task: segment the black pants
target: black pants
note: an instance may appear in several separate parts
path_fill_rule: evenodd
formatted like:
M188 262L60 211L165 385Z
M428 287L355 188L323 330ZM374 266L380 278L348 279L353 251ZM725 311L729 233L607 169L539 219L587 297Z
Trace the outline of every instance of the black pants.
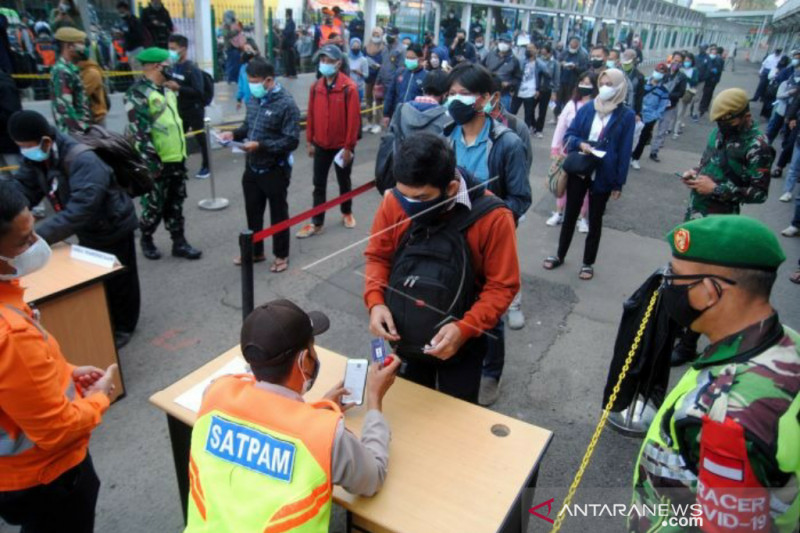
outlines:
M130 333L134 331L137 325L140 313L140 289L135 244L135 235L132 231L128 236L113 244L101 246L92 243L86 245L104 252L114 254L125 268L122 272L107 279L104 283L113 326L115 331Z
M91 458L87 452L87 457L78 465L69 470L49 484L36 486L18 491L0 492L0 517L11 525L22 525L21 533L90 533L94 532L95 509L100 486L100 482L94 469Z
M334 163L334 158L340 149L323 149L316 146L313 164L313 204L315 207L326 202L326 194L328 175L331 165L334 166L339 188L340 194L348 193L352 187L351 179L352 163L345 168L340 167ZM341 213L344 215L351 214L352 210L352 201L347 201L341 204ZM321 227L324 223L325 214L322 213L313 217L312 223Z
M286 77L297 77L296 60L295 51L293 47L290 48L283 50L283 57L285 72Z
M194 138L200 147L202 158L202 168L208 169L209 165L209 157L206 136L204 132L204 112L203 108L198 110L184 111L181 116L185 132L202 130L203 132L194 136Z
M535 119L533 126L535 132L539 133L543 131L547 110L551 97L552 91L540 91L536 104L538 108L538 114Z
M784 126L784 134L781 147L782 149L777 161L777 167L783 169L788 166L791 161L798 134L800 128L788 129L788 126Z
M707 112L711 103L716 86L718 82L706 81L703 87L703 92L699 107L699 112L701 115Z
M559 239L558 258L564 260L569 249L575 230L576 225L584 198L591 185L591 180L587 178L582 178L576 175L568 175L566 192L567 198L565 211ZM598 252L602 229L602 220L610 193L589 193L589 208L588 217L589 231L586 238L583 265L593 265Z
M275 168L262 174L258 174L249 168L246 168L242 181L248 229L256 233L262 230L264 225L264 214L267 202L269 202L271 226L279 223L289 218L288 191L291 175L291 169L287 166ZM273 247L273 254L278 258L285 258L289 257L290 241L290 235L288 229L276 234L272 237ZM264 254L264 242L260 241L254 245L254 254L258 256Z
M401 377L424 386L472 403L477 403L480 387L482 365L487 346L485 336L481 336L466 343L458 353L448 360L443 362L427 362L416 360L410 357L404 358L405 364L405 370L400 373Z
M535 121L535 111L537 103L537 99L533 97L527 98L521 98L514 95L512 102L510 111L512 115L516 115L520 107L524 106L524 120L528 128L533 128Z
M641 157L646 145L650 143L655 125L658 124L656 120L645 123L645 124L640 135L639 141L632 154L632 159L638 161Z

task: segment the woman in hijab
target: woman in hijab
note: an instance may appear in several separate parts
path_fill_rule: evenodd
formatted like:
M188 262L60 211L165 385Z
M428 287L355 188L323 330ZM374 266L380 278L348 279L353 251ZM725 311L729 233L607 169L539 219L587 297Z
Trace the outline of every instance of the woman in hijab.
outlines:
M602 220L606 205L610 197L618 199L625 184L631 155L636 114L624 104L628 85L623 72L617 69L608 69L598 77L598 96L592 101L581 107L564 137L564 145L568 154L581 153L586 157L593 157L595 162L594 170L585 176L568 173L567 186L567 203L560 235L557 255L549 257L544 261L543 268L551 270L563 264L574 234L584 195L589 191L589 231L586 239L583 261L579 276L583 280L591 280L594 275L593 266L597 256L602 228ZM606 153L601 157L592 154L593 149Z
M372 109L376 104L379 108L366 115L366 121L362 131L375 133L380 132L380 126L382 106L381 106L383 98L375 98L374 88L377 80L379 71L385 55L384 32L380 26L375 26L372 31L371 36L365 47L365 56L367 60L369 68L369 74L365 81L365 91L366 109Z
M362 51L362 44L361 39L354 37L350 39L349 48L349 59L350 77L357 85L360 101L364 101L365 93L365 87L366 81L369 75L369 63L367 58Z
M438 46L436 47L432 47L428 49L425 65L426 70L431 71L436 71L440 70L448 74L451 70L449 62L449 53L446 47L442 46Z

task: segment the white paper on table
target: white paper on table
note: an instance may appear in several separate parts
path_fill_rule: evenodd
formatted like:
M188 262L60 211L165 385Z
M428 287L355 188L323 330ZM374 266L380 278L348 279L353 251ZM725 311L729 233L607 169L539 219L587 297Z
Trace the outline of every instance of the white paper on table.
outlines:
M592 148L591 151L592 154L599 158L603 158L606 154L608 152L600 150L599 150Z
M344 168L349 165L345 165L344 160L344 150L346 149L342 148L339 152L338 151L334 159L335 164L339 166L340 168ZM351 165L353 161L353 159L352 158L351 161Z
M210 383L214 380L222 376L233 374L237 374L250 373L249 365L244 360L241 356L233 359L217 371L182 394L175 398L174 402L183 407L195 413L199 412L204 392Z
M70 258L90 263L109 269L120 263L117 257L112 254L73 244L71 248Z
M246 152L237 146L233 146L231 152L234 154L239 154L246 153Z

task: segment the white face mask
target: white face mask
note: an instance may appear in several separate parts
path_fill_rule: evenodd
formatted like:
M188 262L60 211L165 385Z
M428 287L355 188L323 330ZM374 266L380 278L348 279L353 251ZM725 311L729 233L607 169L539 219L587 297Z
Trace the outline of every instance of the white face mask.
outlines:
M381 37L377 36L372 36L371 39L372 42L376 44L379 44L383 42L383 40Z
M320 362L316 360L315 370L309 378L305 378L306 375L302 365L302 360L306 357L310 355L308 350L304 350L303 354L298 359L298 366L302 375L304 379L301 395L305 395L313 386L318 375L320 366Z
M0 280L7 281L18 279L41 269L46 265L50 258L52 252L49 246L45 240L37 236L35 243L19 255L13 258L8 258L0 255L0 258L17 271L12 274L0 274Z
M510 45L507 43L502 42L498 44L498 50L501 52L506 52L510 49Z
M598 92L598 97L602 100L608 100L612 99L617 92L617 88L615 87L604 86L600 86Z

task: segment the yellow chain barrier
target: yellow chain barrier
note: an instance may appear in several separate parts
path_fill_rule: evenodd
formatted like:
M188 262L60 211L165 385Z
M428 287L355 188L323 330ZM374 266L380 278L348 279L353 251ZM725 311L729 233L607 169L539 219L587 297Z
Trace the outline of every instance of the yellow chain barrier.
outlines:
M103 71L103 77L114 77L135 76L143 74L143 71ZM35 79L48 80L52 77L48 74L13 74L11 78L18 79Z
M570 504L575 494L593 454L598 441L605 426L611 409L615 402L623 381L628 371L638 349L643 335L649 322L660 291L655 290L650 300L644 316L612 392L605 407L576 474L561 508L562 510ZM559 512L550 533L557 533L560 529L566 513Z

